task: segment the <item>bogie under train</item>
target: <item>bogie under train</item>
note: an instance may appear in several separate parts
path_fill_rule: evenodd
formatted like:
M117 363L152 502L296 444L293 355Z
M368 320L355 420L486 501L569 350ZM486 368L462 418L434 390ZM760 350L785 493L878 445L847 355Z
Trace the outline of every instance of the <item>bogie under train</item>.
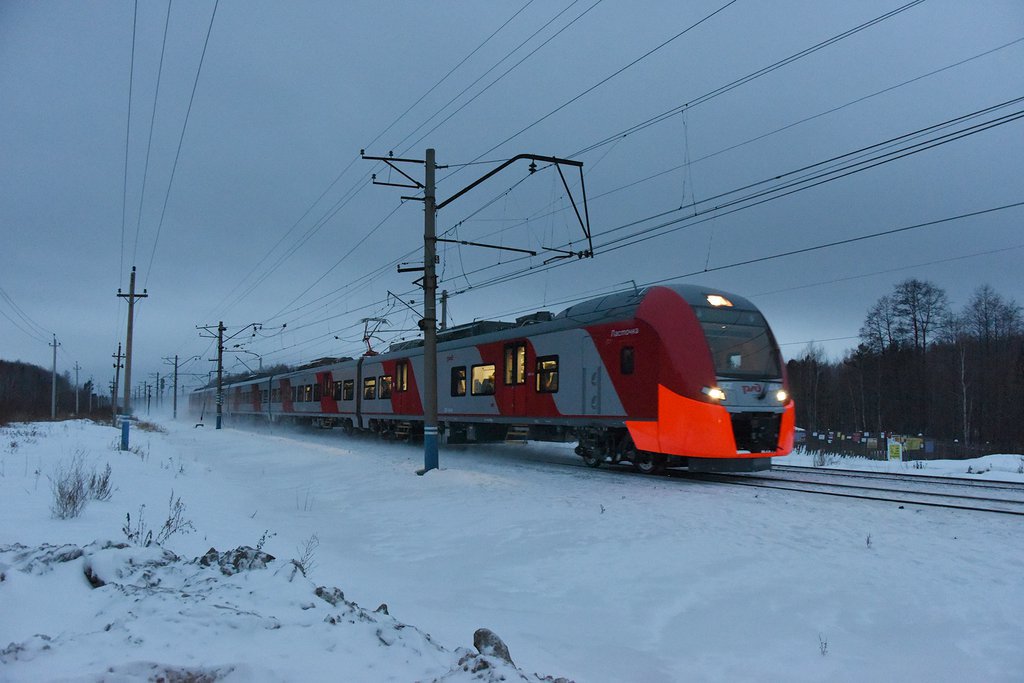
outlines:
M752 470L770 467L770 457L791 452L796 418L777 343L761 313L744 298L691 285L669 285L622 292L579 303L554 316L543 312L520 318L514 323L480 321L438 332L438 415L442 444L521 439L578 441L576 452L591 466L624 461L647 473L671 465L703 470ZM255 377L224 386L224 417L248 416L375 432L395 438L411 438L423 434L423 348L419 341L393 345L387 353L332 361L279 375ZM189 405L196 415L216 405L216 386L194 391Z

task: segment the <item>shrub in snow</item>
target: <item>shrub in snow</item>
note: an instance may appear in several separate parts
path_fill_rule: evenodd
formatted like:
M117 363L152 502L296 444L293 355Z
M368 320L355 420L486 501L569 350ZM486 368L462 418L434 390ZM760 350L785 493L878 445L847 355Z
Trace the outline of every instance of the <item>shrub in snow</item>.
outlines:
M314 557L319 544L319 540L317 535L313 534L305 541L304 545L297 548L300 558L291 560L292 565L305 577L308 577L308 573L315 567L316 563Z
M61 519L75 518L80 514L88 500L88 490L85 470L80 453L74 457L68 466L59 465L55 468L53 476L49 478L53 495L51 510L55 517Z
M152 530L147 528L144 516L145 503L140 507L135 525L132 525L130 513L126 513L126 521L121 530L132 544L147 547L154 543L159 546L166 542L170 537L177 533L187 534L195 529L191 521L183 518L185 507L181 500L180 495L176 500L172 489L169 500L167 516L154 538Z
M97 474L94 469L90 475L88 485L89 498L101 501L109 500L112 494L111 481L111 467L108 462L102 474Z

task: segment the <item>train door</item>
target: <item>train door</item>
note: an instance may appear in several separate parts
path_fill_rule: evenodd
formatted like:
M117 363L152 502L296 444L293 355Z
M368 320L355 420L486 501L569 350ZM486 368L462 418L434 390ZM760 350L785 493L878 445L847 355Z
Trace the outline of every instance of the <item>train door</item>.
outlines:
M587 336L582 339L581 357L582 361L582 404L581 415L597 415L601 413L603 362L595 347L592 339Z
M529 388L526 382L527 372L527 346L525 341L517 341L504 345L504 384L503 388L507 397L508 414L515 416L524 416L528 414L528 405Z

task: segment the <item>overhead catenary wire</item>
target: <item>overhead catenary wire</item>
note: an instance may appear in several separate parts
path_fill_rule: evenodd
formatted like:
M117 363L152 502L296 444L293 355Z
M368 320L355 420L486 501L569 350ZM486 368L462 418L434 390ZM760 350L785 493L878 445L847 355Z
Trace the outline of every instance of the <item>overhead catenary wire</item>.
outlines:
M574 155L580 155L607 144L624 135L628 135L671 118L684 109L690 109L713 99L743 85L799 60L807 56L841 41L902 13L926 1L924 0L913 0L906 4L786 57L717 88L689 101L616 133L577 151Z
M803 57L805 57L817 51L835 43L841 40L849 37L876 24L900 13L924 1L925 0L914 0L914 1L892 11L874 18L857 26L842 32L816 44L802 50L772 64L762 68L743 77L709 92L679 107L674 108L662 115L660 120L664 120L669 117L680 111L684 111L689 107L702 103L728 91L733 89L784 66ZM605 146L610 142L616 142L620 141L630 133L621 135L617 135L585 148L573 154L572 156L581 156L601 146ZM971 58L972 59L982 56L991 52L1013 44L1020 41L1013 41L993 50ZM552 111L526 128L531 127L545 118L556 112ZM723 150L717 153L703 157L697 160L697 162L724 152L729 150ZM597 84L599 85L623 70L621 68L617 73L613 74ZM834 111L854 103L861 100L855 100L855 101L829 111ZM805 121L810 120L817 117L810 117L789 126L797 125ZM763 138L785 129L785 127L764 135ZM461 166L467 166L478 162L475 160L470 162L458 165ZM753 140L742 143L728 149L733 149L753 141ZM594 88L592 88L571 100L574 101ZM898 87L918 79L913 79L892 88ZM970 60L964 60L947 68L961 64ZM651 121L656 123L653 119L643 124L645 128L648 123L652 125ZM653 178L668 172L668 171L656 174L650 178ZM493 148L483 153L484 155L497 148L497 145ZM515 135L506 139L506 142L515 137ZM820 116L831 112L825 112L816 116ZM918 78L922 78L932 74L927 74ZM624 70L633 64L623 67ZM678 166L670 170L677 170ZM879 94L886 91L879 91ZM478 160L483 155L477 157ZM446 178L450 176L454 174L449 174ZM678 34L677 37L683 34ZM604 195L597 195L599 197ZM669 42L674 39L673 37Z
M952 125L972 119L1019 102L1024 98L1016 98L1011 100L930 126L781 174L739 187L702 200L697 204L704 204L819 167L825 169L786 184L759 190L691 213L683 217L665 221L595 245L595 251L606 253L716 218L743 210L873 168L995 127L1021 119L1024 111L1019 111L957 131L863 160L855 160L866 151L884 148L902 140L909 140L928 132L941 130ZM600 237L678 212L686 207L680 207L615 226L595 235ZM524 273L535 272L560 266L563 262L539 267L534 266L484 282L500 283ZM834 162L848 158L855 159L844 166L836 166ZM469 288L453 291L452 297L463 293ZM512 259L509 263L523 259Z
M691 160L689 164L696 164L716 157L770 137L803 124L826 116L881 95L952 69L1018 44L1024 42L1024 36L972 56L862 96L774 129ZM599 193L590 195L587 200L592 203L597 202L611 195L677 171L687 166L683 163ZM544 217L551 214L543 212L549 207L544 207L526 219L528 221ZM615 144L623 140L628 136L622 135L615 138Z
M793 55L783 61L787 63L819 49L827 45L842 39L874 24L884 20L917 4L924 1L922 0L915 0L915 1L907 4L889 13L887 13L855 28L833 37L824 42ZM695 26L713 16L716 13L723 10L733 3L728 3L714 13L694 24L667 41L649 51L629 64L607 77L597 84L586 91L578 95L573 101L584 95L591 90L592 90L608 80L614 77L640 60L643 59L673 40L684 34ZM777 62L776 64L770 65L752 75L748 75L742 82L746 82L759 75L763 75L763 74L780 67L783 63ZM730 88L737 87L743 83L734 82L722 87L725 88ZM473 163L486 154L486 152L482 155L478 155L474 161L468 163ZM559 109L563 108L570 103L567 103L562 105ZM532 126L539 122L539 120L530 125ZM554 113L555 112L550 112L546 117ZM575 18L578 19L582 14ZM568 27L563 27L563 30ZM590 9L594 8L592 5Z
M473 290L505 283L516 280L529 274L540 271L532 266L524 270L516 271L510 274L501 275L484 282L475 285L471 285L451 293L453 297L467 292ZM971 132L966 133L963 131L958 131L954 134L947 134L941 137L946 139L937 142L934 140L926 141L926 143L919 143L913 146L917 148L916 152L928 149L937 145L957 139L965 134L972 134ZM896 150L902 154L894 157L895 152L889 152L884 155L890 157L885 161L878 162L870 166L864 166L864 162L860 161L854 162L862 167L857 170L865 170L873 167L879 163L885 163L902 157L909 153L916 153L914 152L907 152L906 149ZM773 176L773 178L781 178L807 169L826 164L836 159L840 159L851 156L856 153L848 153L831 159L804 167L795 171L777 176ZM873 149L890 143L894 140L899 140L911 137L920 133L920 131L914 131L913 133L909 133L890 140L863 148L854 152L861 152L865 149ZM731 264L727 266L721 266L713 268L706 268L701 271L696 271L683 277L687 277L693 274L704 272L711 272L728 267L734 267L745 264L740 264ZM747 208L774 199L770 196L766 198L762 197L756 204L752 204L741 206L737 208L733 208L729 213ZM1009 102L979 110L981 112L990 112L997 109L1017 101L1022 98L1017 98L1017 100L1010 100ZM834 169L825 172L834 176L830 179L836 179L857 171L850 171L844 167L838 170L848 171L842 175L836 175L837 171ZM882 234L888 234L894 231L878 234L867 237L856 238L836 243L837 244L856 241L880 236ZM929 131L939 129L949 124L949 122L944 122L941 124L936 124L920 130ZM978 116L978 111L971 114L962 116L951 120L955 122L969 119ZM992 122L987 122L972 127L974 133L986 128L979 128L979 126L984 126L991 127ZM799 190L794 189L790 186L785 186L781 189L789 190L785 194L779 196L785 196ZM1009 118L1014 115L1008 115L1000 118L1003 123L1016 119ZM809 179L819 181L814 184L807 187L812 187L821 182L826 182L828 181L821 181L819 177L813 176ZM560 264L556 263L544 267L542 270L548 270ZM755 183L739 189L745 189L762 183ZM783 254L774 256L768 258L777 258L790 254ZM763 259L756 259L749 262L753 263ZM812 249L818 249L823 248L822 246L817 246ZM650 236L645 236L643 241L652 237ZM658 226L654 226L655 228L664 227L664 224ZM668 222L671 223L677 223L679 220ZM835 246L835 244L824 245L827 246ZM620 249L622 245L614 247ZM956 218L961 218L965 216L960 216ZM959 137L950 137L954 135ZM875 158L870 161L876 161ZM1000 119L995 120L1000 122ZM763 194L763 191L758 195ZM921 226L913 226L916 227L923 227ZM979 213L985 213L985 211Z

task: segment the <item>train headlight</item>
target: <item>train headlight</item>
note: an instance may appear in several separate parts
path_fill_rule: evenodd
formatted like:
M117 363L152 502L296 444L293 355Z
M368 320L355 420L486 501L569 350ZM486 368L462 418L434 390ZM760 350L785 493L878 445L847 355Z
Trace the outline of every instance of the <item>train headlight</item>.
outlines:
M702 391L706 395L711 399L717 401L723 401L726 399L726 395L724 391L717 387L704 387Z
M788 393L784 390L779 390L777 391L775 396L777 401L780 403L784 403L789 399Z

